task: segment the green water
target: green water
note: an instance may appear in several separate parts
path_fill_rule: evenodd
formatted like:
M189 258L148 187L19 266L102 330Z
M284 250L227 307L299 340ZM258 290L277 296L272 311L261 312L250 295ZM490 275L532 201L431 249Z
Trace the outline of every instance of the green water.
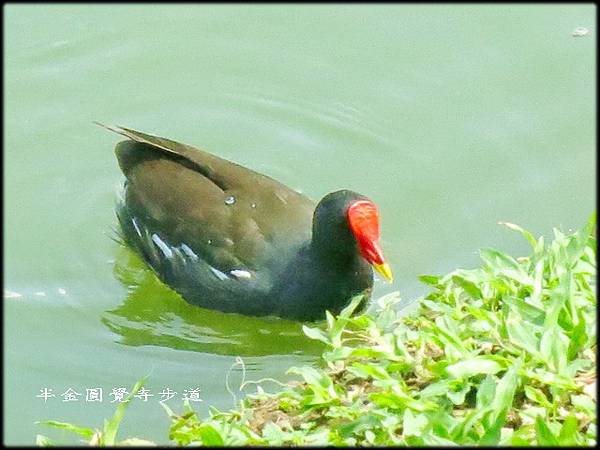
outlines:
M203 5L107 5L10 5L5 8L5 181L4 258L5 306L4 439L7 444L33 444L37 432L63 439L63 433L33 425L36 420L53 419L97 427L115 409L109 394L113 387L129 387L143 375L151 373L147 386L155 394L167 387L179 393L167 403L177 410L183 389L200 388L203 401L196 409L205 415L209 404L228 409L233 403L224 378L238 355L246 362L246 379L281 378L289 366L313 361L321 347L303 337L298 323L245 317L195 309L155 281L136 258L110 239L116 221L113 210L117 186L123 180L111 150L119 138L91 124L93 120L122 125L196 145L276 178L316 199L335 189L350 188L370 196L380 207L384 250L396 276L393 286L377 283L375 296L398 290L407 302L426 292L415 276L477 265L477 248L489 245L518 255L527 252L527 244L516 234L496 224L502 220L518 223L537 234L550 235L552 227L574 228L583 224L595 206L595 10L593 6L343 5L281 6ZM137 435L166 443L168 420L156 397L130 405L120 436ZM85 388L103 387L104 402L63 402L60 395L70 387L85 395ZM237 365L228 379L233 391L239 386L243 373ZM58 396L45 402L36 396L45 386ZM578 26L590 29L588 36L572 37Z

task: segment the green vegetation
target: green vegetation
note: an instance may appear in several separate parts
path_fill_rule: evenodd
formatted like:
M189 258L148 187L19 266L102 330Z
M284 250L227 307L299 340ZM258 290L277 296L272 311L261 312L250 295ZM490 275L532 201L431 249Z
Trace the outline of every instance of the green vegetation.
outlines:
M146 376L134 385L131 392L125 397L125 401L119 404L114 414L109 420L105 420L102 430L76 426L69 423L53 421L38 422L45 425L65 430L83 437L90 446L132 446L155 445L152 442L136 438L131 438L118 442L116 440L116 435L130 400L143 386L146 380ZM55 444L52 441L43 435L38 435L36 441L37 445L42 446L51 446Z
M361 298L356 298L337 318L329 315L322 327L303 327L307 336L328 344L319 368L304 366L289 369L302 379L273 394L259 390L242 401L237 411L221 412L213 409L209 419L200 420L188 404L181 415L166 408L172 422L169 437L177 445L473 445L596 445L596 256L595 215L582 230L567 235L555 229L553 242L547 244L514 224L504 224L522 234L532 246L531 256L515 259L494 249L481 249L482 267L472 270L456 270L444 276L421 276L421 280L432 288L415 313L403 318L393 308L399 300L397 293L377 300L378 311L351 317ZM98 444L113 444L123 410L119 410L102 432L49 421L45 424L69 429ZM40 436L37 443L48 444L48 439Z

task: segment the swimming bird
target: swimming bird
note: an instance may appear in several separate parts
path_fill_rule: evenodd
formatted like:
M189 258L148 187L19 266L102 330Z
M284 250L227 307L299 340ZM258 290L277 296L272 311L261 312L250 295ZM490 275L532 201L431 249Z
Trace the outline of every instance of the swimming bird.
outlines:
M117 204L116 213L126 242L141 255L162 281L179 293L188 302L205 308L256 316L271 315L298 320L315 320L324 318L326 309L335 314L340 312L354 296L362 294L369 300L373 284L373 268L388 281L392 281L392 272L385 260L379 241L379 214L376 205L364 195L346 189L328 193L318 203L271 178L192 146L122 127L98 124L127 138L115 146L118 163L125 177L123 197Z

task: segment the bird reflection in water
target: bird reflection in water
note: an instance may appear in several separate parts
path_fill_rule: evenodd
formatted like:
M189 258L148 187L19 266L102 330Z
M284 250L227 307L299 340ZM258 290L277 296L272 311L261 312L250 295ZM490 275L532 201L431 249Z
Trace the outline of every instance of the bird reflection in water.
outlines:
M302 331L302 323L274 317L254 317L216 311L190 305L175 292L161 282L156 276L135 253L125 246L120 244L115 262L114 274L127 289L127 296L122 304L104 314L102 321L110 330L120 335L120 343L133 346L152 345L182 350L202 352L224 355L254 356L291 354L298 355L320 355L324 348L322 343L307 338Z

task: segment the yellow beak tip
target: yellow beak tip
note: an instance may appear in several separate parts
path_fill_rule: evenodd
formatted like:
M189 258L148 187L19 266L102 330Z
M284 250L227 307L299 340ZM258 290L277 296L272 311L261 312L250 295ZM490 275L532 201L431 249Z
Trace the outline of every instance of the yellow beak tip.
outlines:
M383 277L387 282L392 283L393 281L393 275L391 269L387 263L382 263L384 264L373 264L374 269L383 276Z

